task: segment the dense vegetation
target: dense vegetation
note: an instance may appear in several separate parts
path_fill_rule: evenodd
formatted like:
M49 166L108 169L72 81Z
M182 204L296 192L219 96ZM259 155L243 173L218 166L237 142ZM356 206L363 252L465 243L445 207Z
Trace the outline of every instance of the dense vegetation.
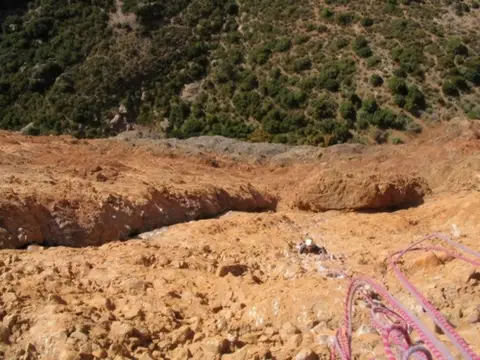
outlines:
M119 111L128 122L150 126L168 135L182 138L200 135L220 135L258 141L270 141L297 144L329 145L349 141L388 141L389 133L396 132L391 142L402 143L402 132L417 133L424 122L446 120L458 115L480 119L480 29L477 24L480 13L478 0L435 0L427 2L412 0L388 0L381 2L338 0L311 1L303 0L127 0L69 0L8 0L0 3L0 128L19 130L27 125L29 134L68 133L82 137L107 136L119 130L112 120Z

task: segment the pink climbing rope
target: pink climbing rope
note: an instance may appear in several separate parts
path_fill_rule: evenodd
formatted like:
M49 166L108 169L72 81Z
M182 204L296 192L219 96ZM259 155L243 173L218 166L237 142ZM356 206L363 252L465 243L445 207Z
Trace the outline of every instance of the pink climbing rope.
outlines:
M359 292L370 308L370 316L372 324L381 335L387 360L410 359L427 360L434 359L454 359L454 357L444 344L437 339L434 334L426 328L424 324L382 286L372 279L360 276L352 279L346 297L343 327L337 330L332 351L332 360L336 359L337 355L343 360L352 360L352 312L355 297ZM399 260L407 253L417 251L441 251L452 257L480 267L480 253L470 249L441 234L433 234L425 237L407 248L392 255L388 261L396 277L407 290L421 305L427 314L441 329L459 351L464 359L473 360L480 360L480 357L455 330L443 316L428 300L408 279L398 267ZM439 239L473 257L471 258L438 246L418 246L431 239ZM410 335L413 329L421 341L413 343ZM372 293L378 294L382 301L375 298Z

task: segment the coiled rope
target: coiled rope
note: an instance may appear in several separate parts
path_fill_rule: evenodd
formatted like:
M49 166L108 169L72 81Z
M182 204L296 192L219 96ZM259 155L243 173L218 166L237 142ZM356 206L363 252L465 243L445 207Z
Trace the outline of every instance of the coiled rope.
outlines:
M352 360L352 315L354 299L357 294L364 298L370 308L370 316L372 324L381 335L387 359L392 360L407 360L413 358L421 360L440 359L450 360L455 358L444 344L438 340L426 326L380 284L369 278L360 276L352 279L347 294L345 304L345 313L343 327L337 330L334 345L332 349L332 360L338 357L343 360ZM407 253L419 251L441 251L452 257L476 266L480 266L480 253L470 249L441 234L436 233L425 237L407 248L392 255L388 261L395 275L402 285L421 305L427 314L445 334L459 351L464 359L473 360L480 360L480 356L474 352L464 339L460 336L444 317L408 279L398 266L399 260ZM434 239L439 239L473 257L468 257L438 246L419 246L425 242ZM413 343L410 334L414 330L421 341ZM377 300L375 293L381 297L382 301Z

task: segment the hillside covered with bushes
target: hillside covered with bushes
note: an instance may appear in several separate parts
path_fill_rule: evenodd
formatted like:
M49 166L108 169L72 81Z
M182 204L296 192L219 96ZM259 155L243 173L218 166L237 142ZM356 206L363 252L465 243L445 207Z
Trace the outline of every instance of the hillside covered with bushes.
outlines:
M330 145L349 141L402 143L406 134L422 132L422 124L463 116L480 119L480 4L478 0L433 0L429 1L401 0L372 1L322 0L73 0L8 0L0 3L0 128L18 130L28 125L29 134L70 134L80 137L95 137L112 135L134 123L148 126L165 135L182 138L201 135L220 135L256 141L269 141L294 144Z

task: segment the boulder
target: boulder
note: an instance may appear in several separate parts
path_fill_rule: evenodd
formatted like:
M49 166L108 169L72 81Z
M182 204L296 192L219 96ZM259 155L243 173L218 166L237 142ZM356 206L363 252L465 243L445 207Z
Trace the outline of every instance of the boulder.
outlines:
M247 265L237 264L224 263L219 266L217 270L217 274L218 276L223 277L227 275L227 274L231 274L234 276L240 276L244 274L248 269Z
M119 342L122 342L133 335L135 331L134 327L129 324L117 321L116 321L111 324L109 336L112 340Z
M404 208L421 204L425 195L430 191L424 178L411 175L378 174L368 175L360 173L342 173L332 170L326 170L312 176L299 185L299 190L294 199L294 207L304 210L318 212L332 210L388 210L398 208Z
M312 350L307 348L304 348L306 349L302 349L299 353L298 352L294 359L297 360L318 360L319 358L317 354Z

